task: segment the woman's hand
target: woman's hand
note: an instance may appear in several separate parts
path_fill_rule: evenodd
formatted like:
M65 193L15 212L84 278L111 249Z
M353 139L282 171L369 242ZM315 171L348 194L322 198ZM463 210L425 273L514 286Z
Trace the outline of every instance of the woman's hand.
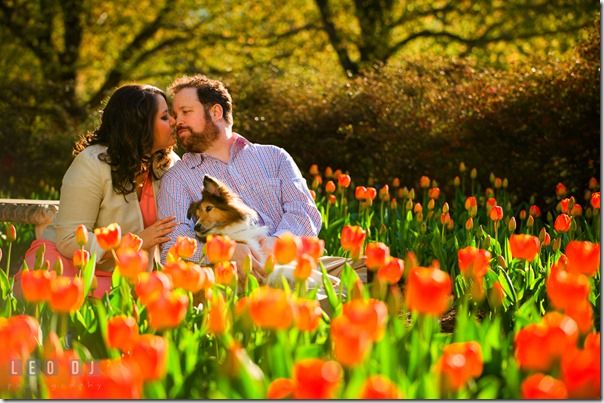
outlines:
M169 240L170 239L167 235L171 233L176 225L175 216L170 216L162 219L158 220L154 223L146 228L138 234L143 241L142 248L148 250L154 246L160 244Z

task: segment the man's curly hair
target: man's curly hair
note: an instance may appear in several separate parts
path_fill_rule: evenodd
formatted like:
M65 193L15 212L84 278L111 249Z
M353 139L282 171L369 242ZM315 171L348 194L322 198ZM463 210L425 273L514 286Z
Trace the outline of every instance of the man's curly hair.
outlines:
M204 75L198 74L193 76L183 76L176 79L168 88L168 92L172 97L181 90L187 88L195 88L200 102L204 107L205 111L208 112L211 106L215 104L221 105L223 112L223 117L229 126L233 124L233 108L231 95L221 81L211 79Z
M132 84L123 86L117 89L109 99L102 113L100 126L95 130L81 137L74 145L73 155L77 155L88 146L96 144L107 146L107 151L99 155L100 160L107 163L111 166L112 185L116 193L125 195L134 191L136 186L135 179L138 174L150 170L154 178L158 179L169 164L169 157L172 147L157 152L151 155L154 138L154 123L158 108L157 95L162 96L167 101L167 97L163 91L153 86Z

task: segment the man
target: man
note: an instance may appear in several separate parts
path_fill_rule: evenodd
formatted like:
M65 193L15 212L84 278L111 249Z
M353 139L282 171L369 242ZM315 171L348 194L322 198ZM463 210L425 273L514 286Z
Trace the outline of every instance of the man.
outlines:
M261 240L262 249L266 254L271 253L276 237L287 232L300 236L317 236L321 227L321 216L312 198L304 178L290 155L283 149L275 146L254 144L233 131L232 102L230 94L220 81L210 79L202 75L180 77L170 85L169 92L173 99L173 111L178 139L187 152L182 157L163 177L158 197L158 217L176 216L177 225L170 235L170 240L162 245L162 262L178 236L195 237L193 222L187 218L187 211L191 202L200 200L204 175L208 174L219 179L239 195L242 201L258 213L261 225L268 226L268 236ZM252 255L252 264L256 273L261 275L259 258L244 244L237 243L234 259L240 263L248 254ZM192 259L199 262L201 256L201 247Z

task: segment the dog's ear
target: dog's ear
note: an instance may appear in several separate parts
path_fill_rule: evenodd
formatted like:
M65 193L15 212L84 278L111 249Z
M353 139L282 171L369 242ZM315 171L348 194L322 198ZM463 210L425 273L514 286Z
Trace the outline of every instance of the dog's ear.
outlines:
M223 196L224 191L223 188L224 185L216 179L208 175L205 175L204 178L203 183L204 187L203 191L215 196L219 197Z
M199 207L201 203L200 201L191 203L188 209L187 214L187 219L190 219L196 216L196 212Z

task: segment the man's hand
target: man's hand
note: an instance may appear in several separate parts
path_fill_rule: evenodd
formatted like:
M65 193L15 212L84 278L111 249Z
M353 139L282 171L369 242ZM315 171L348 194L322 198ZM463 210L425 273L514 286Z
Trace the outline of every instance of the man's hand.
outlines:
M239 277L242 278L241 271L245 264L246 259L248 255L251 257L252 268L249 274L253 274L259 281L259 282L263 282L265 278L264 268L262 266L261 262L262 258L246 244L242 243L236 243L235 250L232 259L237 263L237 267L239 271Z

